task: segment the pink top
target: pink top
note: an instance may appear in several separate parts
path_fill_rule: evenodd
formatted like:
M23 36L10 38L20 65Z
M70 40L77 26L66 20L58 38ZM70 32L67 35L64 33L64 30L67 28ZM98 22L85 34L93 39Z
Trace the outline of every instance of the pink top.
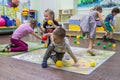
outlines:
M20 39L24 37L35 30L32 29L32 27L30 27L28 23L26 23L21 25L14 31L13 35L12 33L12 38L15 39Z

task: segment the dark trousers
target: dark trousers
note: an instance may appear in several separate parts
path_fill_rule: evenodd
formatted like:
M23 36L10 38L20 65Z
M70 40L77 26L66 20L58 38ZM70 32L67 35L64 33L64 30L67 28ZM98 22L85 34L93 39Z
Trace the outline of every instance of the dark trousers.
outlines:
M28 44L21 40L19 40L11 38L10 40L12 44L16 45L15 46L11 48L11 52L15 52L26 51L28 50Z
M43 60L45 61L49 60L47 59L50 58L56 63L57 60L62 60L62 58L63 58L65 53L59 53L54 51L54 46L50 45L51 46L48 46L47 50L44 56ZM54 52L56 54L52 55L50 55Z

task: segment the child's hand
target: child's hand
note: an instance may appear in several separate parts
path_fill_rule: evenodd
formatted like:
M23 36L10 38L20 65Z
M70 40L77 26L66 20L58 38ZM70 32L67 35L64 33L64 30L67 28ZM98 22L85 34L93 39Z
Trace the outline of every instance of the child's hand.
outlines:
M45 33L47 34L42 34L45 36L49 36L49 33Z
M43 61L42 64L42 68L47 68L48 64L47 66L47 61Z
M51 33L48 33L44 34L44 36L51 36L53 34Z

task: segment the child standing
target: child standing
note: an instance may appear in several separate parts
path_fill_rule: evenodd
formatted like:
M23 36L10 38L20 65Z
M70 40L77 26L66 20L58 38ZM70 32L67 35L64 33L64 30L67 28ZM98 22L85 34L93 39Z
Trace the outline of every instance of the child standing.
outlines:
M52 42L51 43L48 47L48 48L44 56L42 64L42 67L45 68L47 67L47 61L49 57L53 59L52 60L56 63L56 61L61 60L62 60L62 59L64 56L65 52L69 52L67 53L71 56L75 63L75 65L78 65L77 61L78 62L72 51L68 42L66 38L65 39L66 31L62 28L57 28L52 32L54 33L48 33L49 36L50 34ZM52 53L55 53L53 56Z
M114 8L113 8L110 14L108 14L104 21L104 24L105 22L107 32L106 33L103 37L103 41L106 41L107 40L106 36L108 36L110 41L110 42L114 43L115 42L113 38L113 31L112 26L115 30L115 27L113 23L114 16L116 16L120 11L118 7Z
M45 9L44 16L45 20L43 26L43 28L40 27L40 30L45 33L52 33L54 29L59 27L60 26L58 22L53 18L55 18L55 14L54 13L51 9L47 9L46 11ZM51 43L50 36L48 39L48 45ZM49 19L50 20L52 21L51 24L48 24Z
M105 30L105 26L101 15L102 11L102 7L100 6L95 6L94 9L93 9L88 13L89 14L85 16L80 20L80 24L81 30L83 33L88 35L89 39L89 41L88 52L91 53L91 51L95 44L94 45L95 34L96 36L96 31L97 23L96 25L96 20L98 17L101 23Z
M22 38L29 34L31 34L35 36L37 38L41 40L41 37L37 35L34 31L35 26L36 28L37 21L35 20L31 20L29 23L21 24L13 33L10 39L11 43L11 44L4 49L3 52L7 52L7 51L11 52L15 52L26 51L28 50L28 44L21 40Z

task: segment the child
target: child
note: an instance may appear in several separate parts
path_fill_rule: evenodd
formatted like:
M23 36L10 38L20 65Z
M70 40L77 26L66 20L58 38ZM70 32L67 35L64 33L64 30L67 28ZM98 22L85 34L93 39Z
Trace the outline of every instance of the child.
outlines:
M13 52L17 52L24 51L28 51L28 44L21 40L22 38L29 34L31 34L35 36L37 38L41 40L41 37L37 35L34 31L34 29L36 26L37 21L36 20L32 20L28 23L22 24L15 30L10 39L11 43L11 45L7 46L6 47L3 51L4 52L8 52L6 51Z
M44 15L45 21L43 25L43 28L40 27L40 30L45 33L52 33L54 29L59 27L59 26L58 22L54 19L55 17L55 15L53 11L49 9L47 9L46 11L45 9ZM48 40L48 46L51 42L50 38L49 37ZM49 26L48 22L50 20L52 20L52 22Z
M81 31L85 34L87 34L89 38L89 42L88 51L86 52L91 53L93 53L91 51L95 44L94 45L94 40L96 33L96 25L97 27L96 23L96 20L98 17L101 23L105 30L105 26L104 23L102 19L101 12L102 14L102 7L100 6L95 6L94 9L93 9L88 13L89 14L85 16L81 19L80 23Z
M47 67L47 61L49 57L53 59L52 60L56 63L56 61L61 60L62 60L62 59L64 56L65 52L69 52L67 53L71 56L75 63L75 65L78 65L77 61L78 62L72 51L68 42L66 38L65 39L66 31L62 28L57 28L52 32L54 33L49 33L46 35L50 35L52 40L52 41L47 50L44 56L42 64L42 67L45 68ZM52 53L55 53L53 56Z
M114 16L116 16L120 11L118 7L114 8L113 8L110 15L109 13L107 16L108 17L106 17L104 22L106 26L107 31L105 35L103 37L103 41L104 41L108 40L106 38L106 36L110 36L109 37L110 42L114 42L113 43L115 42L113 38L113 32L112 25L115 30L115 27L113 23L112 24Z

